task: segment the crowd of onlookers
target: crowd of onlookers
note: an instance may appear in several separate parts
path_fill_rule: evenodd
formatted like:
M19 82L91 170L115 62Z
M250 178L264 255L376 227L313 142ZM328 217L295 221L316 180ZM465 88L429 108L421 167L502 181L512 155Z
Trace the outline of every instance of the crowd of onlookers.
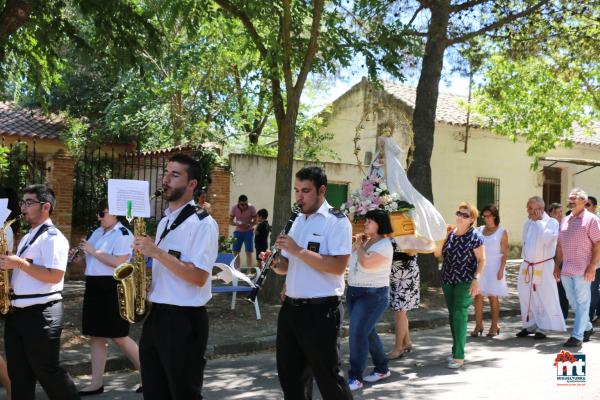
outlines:
M546 208L542 197L534 196L527 201L527 219L523 228L522 262L519 266L517 284L521 309L522 330L516 333L517 337L533 336L537 340L545 339L548 332L565 332L569 305L574 312L571 334L563 345L567 347L579 347L590 339L593 324L600 324L600 219L596 214L597 199L576 188L569 193L566 216L561 205L553 202ZM405 356L412 349L406 312L419 306L419 271L414 254L407 254L398 249L394 241L385 238L391 232L389 217L384 211L376 210L366 214L365 232L356 238L349 267L347 299L350 317L350 358L349 385L352 390L361 389L365 382L374 382L389 376L388 360ZM491 311L491 322L485 335L492 338L500 333L500 298L508 295L505 271L509 248L507 231L500 224L499 209L491 203L481 210L483 225L475 227L480 211L469 203L463 202L457 206L455 225L448 227L448 234L444 242L436 251L435 255L442 258L442 287L448 310L453 345L448 361L448 369L460 368L464 365L469 306L475 304L475 326L469 336L476 337L484 334L483 308L484 298L489 300ZM396 326L396 339L394 347L386 356L374 327L389 303L395 312ZM363 376L369 352L373 358L374 370L369 375Z
M600 220L596 214L597 200L579 188L571 190L565 215L561 204L552 203L547 208L542 197L534 196L527 201L527 219L523 228L522 262L518 272L518 287L523 328L515 336L545 339L549 331L565 332L569 305L575 318L570 336L563 345L576 347L589 340L593 332L592 323L600 321ZM388 361L406 356L412 349L407 312L420 306L420 279L416 253L404 253L390 237L392 230L389 214L379 209L367 212L363 233L354 237L348 273L348 286L346 297L350 320L349 340L350 352L349 386L353 390L362 389L364 382L375 382L390 376ZM501 226L499 209L493 203L480 210L465 201L457 206L455 225L449 226L446 239L437 249L435 255L442 258L442 287L448 310L453 345L447 366L453 369L463 367L467 335L494 337L500 333L500 298L508 295L505 270L509 249L508 231ZM254 250L258 261L259 254L267 249L270 229L267 209L256 210L244 194L230 210L230 224L235 226L233 252L238 256L244 244L247 266L252 266ZM389 352L385 352L374 327L388 306L393 310L395 321L395 344ZM491 318L488 330L484 332L483 306L485 298L490 302ZM467 331L469 307L473 304L475 309L475 325L471 333ZM375 368L369 375L363 376L370 353ZM484 224L475 226L480 214Z

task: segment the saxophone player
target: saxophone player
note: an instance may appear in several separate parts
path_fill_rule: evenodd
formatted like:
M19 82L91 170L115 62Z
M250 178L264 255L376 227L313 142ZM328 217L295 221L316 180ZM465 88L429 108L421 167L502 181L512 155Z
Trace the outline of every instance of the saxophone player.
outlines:
M21 213L18 210L18 195L14 189L8 188L0 187L0 198L8 198L8 206L12 211L7 220L11 220ZM0 382L5 390L7 399L11 399L11 386L5 359L0 355ZM3 234L6 241L6 254L12 254L14 247L14 234L11 226L9 225L4 228ZM4 282L7 285L11 282Z
M168 202L168 208L158 226L156 240L143 236L135 237L134 249L153 259L151 284L149 299L152 303L151 311L144 323L140 344L141 375L145 400L179 400L202 399L203 374L206 362L204 357L208 335L208 318L205 305L211 298L211 272L218 253L218 225L207 212L197 213L193 195L201 176L199 163L187 155L177 154L169 159L162 178L163 194Z
M13 399L34 400L37 379L50 399L70 400L80 398L74 383L70 377L59 365L60 338L63 325L63 306L61 293L63 286L68 255L69 243L62 233L53 225L50 215L55 205L54 193L46 185L31 185L24 189L23 199L20 203L24 220L31 225L31 229L20 241L16 255L0 255L0 268L13 270L11 285L14 291L12 305L14 310L6 317L5 332L5 346Z
M103 377L107 354L106 346L108 337L122 351L138 371L140 366L138 346L133 339L129 337L129 323L120 317L117 290L117 282L113 277L114 268L130 259L132 251L133 235L117 216L110 214L107 200L101 200L97 206L96 214L100 227L93 231L88 240L82 240L79 248L85 253L85 266L86 284L83 303L82 324L82 334L90 336L90 342L92 377L90 384L78 392L81 396L85 396L102 393L104 389L103 384Z

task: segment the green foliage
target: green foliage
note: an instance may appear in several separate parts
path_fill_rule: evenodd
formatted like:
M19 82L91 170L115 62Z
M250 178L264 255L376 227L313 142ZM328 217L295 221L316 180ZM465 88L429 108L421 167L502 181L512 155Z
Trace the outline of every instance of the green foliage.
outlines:
M583 127L587 133L591 134L590 123L600 118L600 43L597 39L600 35L600 5L593 6L586 4L570 5L561 13L551 18L539 16L521 30L512 32L504 42L498 42L491 49L492 54L483 64L484 82L477 94L477 111L485 117L483 122L497 133L512 139L524 138L529 143L528 154L534 158L533 168L540 156L559 146L572 146L571 137L575 126Z
M43 173L41 163L39 159L33 159L27 152L27 142L16 142L11 149L4 146L0 146L0 186L13 188L19 190L32 183L38 183L43 181Z
M232 253L232 247L236 240L233 236L226 236L221 235L219 238L218 248L219 248L218 252L221 253Z

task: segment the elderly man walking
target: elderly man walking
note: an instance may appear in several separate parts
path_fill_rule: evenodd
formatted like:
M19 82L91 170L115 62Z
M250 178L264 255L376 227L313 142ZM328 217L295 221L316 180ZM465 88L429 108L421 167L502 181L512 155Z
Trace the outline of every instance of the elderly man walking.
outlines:
M593 214L586 210L585 206L588 199L587 193L576 187L570 193L568 201L572 212L561 221L555 264L554 278L561 280L571 307L575 313L575 319L571 337L565 342L564 347L579 347L584 342L588 341L593 331L589 316L591 295L590 284L594 280L596 266L600 260L600 220ZM558 268L562 261L562 271Z
M544 200L537 195L529 199L527 203L528 220L524 223L523 234L522 263L519 270L518 283L518 288L523 328L516 336L523 337L533 334L535 339L546 339L545 331L559 331L564 332L566 328L564 318L560 306L557 288L553 275L554 261L559 225L556 219L550 217L544 211Z

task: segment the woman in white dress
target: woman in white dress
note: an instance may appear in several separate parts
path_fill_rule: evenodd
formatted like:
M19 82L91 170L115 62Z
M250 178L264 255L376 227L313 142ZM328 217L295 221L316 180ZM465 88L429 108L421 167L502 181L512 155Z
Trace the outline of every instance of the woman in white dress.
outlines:
M491 326L486 336L491 337L498 335L500 331L499 322L499 313L500 309L499 298L508 294L505 273L505 266L508 255L508 236L506 230L499 226L500 220L498 209L495 205L491 204L486 206L482 210L482 216L486 225L478 227L484 239L486 261L486 265L480 278L479 293L474 300L476 323L475 329L471 332L471 336L475 337L481 335L483 331L483 297L487 296L490 303L492 318Z

